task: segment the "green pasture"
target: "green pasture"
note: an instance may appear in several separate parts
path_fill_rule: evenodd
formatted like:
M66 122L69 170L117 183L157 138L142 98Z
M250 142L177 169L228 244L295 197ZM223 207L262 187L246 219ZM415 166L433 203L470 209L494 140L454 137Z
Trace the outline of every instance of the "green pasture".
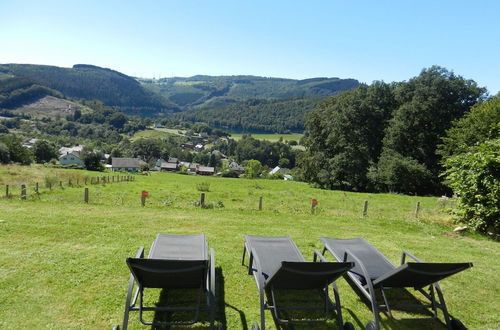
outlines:
M98 174L84 171L57 170L34 167L35 174L30 176L30 167L19 168L17 176L15 167L1 167L0 174L2 186L10 183L12 195L8 198L0 191L0 296L3 306L0 310L0 328L13 329L41 328L60 329L108 329L121 322L129 274L124 258L134 256L139 246L146 246L146 254L157 233L188 234L205 232L210 247L215 249L218 284L218 321L228 329L246 329L259 320L258 295L254 280L241 263L244 234L263 235L290 235L309 261L314 250L323 248L318 238L322 236L342 238L363 237L378 248L395 263L399 262L401 250L406 249L425 261L444 262L474 262L474 268L440 282L450 311L470 329L494 329L500 324L500 275L500 250L497 242L475 234L458 235L453 233L454 226L447 212L454 203L441 201L436 197L416 197L388 194L367 194L320 190L299 182L219 178L160 173L149 175L134 175L134 181L89 185L89 203L85 205L83 178ZM343 278L338 283L341 297L344 319L353 323L359 329L372 318L370 311ZM383 329L444 329L442 323L431 321L394 322L381 313ZM47 176L59 175L64 183L50 191L44 187L35 194L33 185ZM27 183L28 200L20 200L18 184ZM130 319L130 329L143 329L135 312ZM150 193L145 208L141 206L140 194L143 189ZM201 190L206 194L206 209L198 206ZM275 328L271 314L266 311L266 321L270 329ZM315 213L311 214L311 201L314 197L319 203ZM367 217L362 216L364 201L368 201ZM258 210L259 196L263 198L263 210ZM207 322L190 328L209 328ZM304 327L308 329L323 329L325 325ZM159 292L148 292L153 299L158 298ZM418 201L420 205L418 217L414 214ZM72 178L73 188L67 185L68 178ZM327 326L336 326L332 320Z
M295 141L299 142L299 141L303 136L303 134L251 134L252 137L256 139L263 140L267 140L271 142L277 142L281 138L285 141ZM231 137L236 140L240 140L244 134L237 133L235 134L231 134Z
M153 128L151 129L146 129L135 133L130 140L134 141L138 139L144 138L149 139L165 139L169 136L176 135L180 135L178 130L174 129L160 128Z

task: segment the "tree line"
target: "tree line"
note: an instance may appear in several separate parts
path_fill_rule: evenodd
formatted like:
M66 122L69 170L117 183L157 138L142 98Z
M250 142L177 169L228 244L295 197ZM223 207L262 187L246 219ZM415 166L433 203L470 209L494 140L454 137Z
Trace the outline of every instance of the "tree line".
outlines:
M231 131L256 132L274 132L279 133L302 132L304 129L304 115L313 108L320 99L317 97L306 97L308 98L278 100L250 99L245 101L222 106L212 107L206 107L174 114L173 116L184 121L199 122L205 122L215 127L221 127Z
M404 82L394 83L375 82L324 100L307 116L305 145L307 150L300 154L297 159L303 179L322 188L369 192L392 192L423 195L457 194L458 205L454 212L458 220L476 230L495 234L500 232L500 94L489 98L485 88L478 87L476 82L464 78L437 65L421 71L420 75Z

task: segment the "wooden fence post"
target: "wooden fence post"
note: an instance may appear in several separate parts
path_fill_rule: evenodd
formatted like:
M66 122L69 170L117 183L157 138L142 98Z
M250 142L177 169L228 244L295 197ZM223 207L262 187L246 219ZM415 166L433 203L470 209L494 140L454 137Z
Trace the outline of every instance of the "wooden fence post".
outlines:
M37 181L35 184L35 191L38 195L39 191L39 185Z
M71 179L68 179L68 186L71 187L72 187L72 183Z
M49 190L52 190L52 183L50 182L49 181L48 186Z
M23 184L21 186L21 198L22 200L26 200L26 186L27 185Z
M364 202L363 213L363 217L366 217L367 215L368 206L368 202L366 199Z
M60 184L61 189L63 185L62 186L62 181L59 182Z
M418 218L420 209L420 203L418 200L416 203L415 214L415 218Z
M261 195L259 198L259 211L262 211L263 202L263 198Z
M201 193L200 196L200 207L203 207L201 208L205 207L205 193Z
M84 189L84 201L87 205L89 201L89 189L90 188L86 187Z
M7 183L6 185L5 189L6 187L5 194L8 199L9 195L9 186Z

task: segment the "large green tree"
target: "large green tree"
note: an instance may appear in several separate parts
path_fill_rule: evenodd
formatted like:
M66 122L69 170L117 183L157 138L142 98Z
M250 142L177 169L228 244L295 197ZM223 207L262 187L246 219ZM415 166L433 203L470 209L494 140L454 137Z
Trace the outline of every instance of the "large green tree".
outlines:
M395 89L396 99L399 105L385 132L383 143L383 151L372 179L377 183L380 189L408 193L428 194L441 192L444 188L439 177L441 170L441 156L435 153L441 138L451 126L452 122L467 113L474 104L484 98L486 90L477 86L473 80L467 80L441 67L434 66L422 71L420 75L398 85ZM408 178L397 174L395 170L402 171L401 166L394 167L390 159L401 159L400 165L406 164L411 167L405 172L421 176L412 178L412 185L403 184Z
M44 163L49 161L54 158L57 158L58 154L56 148L52 144L45 140L40 140L36 141L33 147L33 152L35 159L37 163Z
M312 182L324 188L362 191L371 190L371 184L367 177L367 173L370 166L378 161L382 145L383 134L388 121L397 105L394 97L393 86L382 82L374 82L371 86L362 85L353 90L345 92L321 102L308 116L306 124L308 137L305 142L307 149L300 157L299 162L305 180Z
M438 153L445 158L465 152L471 147L487 140L500 138L500 96L496 96L486 101L479 103L472 107L471 111L457 121L453 123L452 127L448 130L446 136L442 139L443 143L438 146Z

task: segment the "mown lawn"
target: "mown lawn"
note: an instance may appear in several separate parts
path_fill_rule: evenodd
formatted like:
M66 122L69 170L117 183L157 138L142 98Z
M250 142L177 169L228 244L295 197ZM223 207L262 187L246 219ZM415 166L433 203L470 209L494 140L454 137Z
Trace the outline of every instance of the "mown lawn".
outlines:
M281 138L285 141L296 141L298 142L303 136L303 134L251 134L253 138L263 140L267 140L273 142L277 142ZM240 140L244 134L234 133L236 134L231 134L231 137L236 140Z
M0 199L0 298L3 306L0 310L0 328L107 329L121 322L129 272L124 261L126 257L134 256L139 246L145 246L147 252L157 233L206 233L209 245L215 249L219 276L219 304L218 319L229 329L245 329L259 319L258 296L253 277L247 275L241 261L244 234L291 236L309 260L314 249L322 249L319 237L324 236L343 238L363 237L377 247L395 263L399 262L401 250L406 248L425 261L446 262L473 261L473 268L443 281L441 285L451 314L459 318L471 329L494 329L500 324L499 246L497 242L472 234L461 236L452 233L453 226L445 210L452 204L443 205L434 197L414 197L384 194L363 194L318 190L298 182L195 177L163 173L157 173L150 176L135 175L135 181L89 186L90 204L83 204L83 186L56 188L51 191L42 188L39 195L33 192L34 181L28 180L28 199L22 202L17 195ZM342 278L338 281L345 318L360 329L372 318L369 310ZM422 321L395 323L382 315L383 328L401 329L444 328L439 322ZM202 209L196 206L201 188L207 188L206 199L210 208ZM150 196L145 207L140 206L140 193L143 189L149 191ZM310 201L313 197L320 203L315 215L311 214ZM4 185L16 176L3 171L1 179ZM131 315L131 329L141 329L136 315ZM364 200L368 200L368 215L364 219L361 215ZM258 198L263 196L263 211L258 211ZM273 329L272 316L267 312L267 325ZM418 219L414 214L417 201L421 203ZM65 171L57 174L76 173L85 177L86 172ZM32 180L43 178L44 169L36 168L41 173Z

